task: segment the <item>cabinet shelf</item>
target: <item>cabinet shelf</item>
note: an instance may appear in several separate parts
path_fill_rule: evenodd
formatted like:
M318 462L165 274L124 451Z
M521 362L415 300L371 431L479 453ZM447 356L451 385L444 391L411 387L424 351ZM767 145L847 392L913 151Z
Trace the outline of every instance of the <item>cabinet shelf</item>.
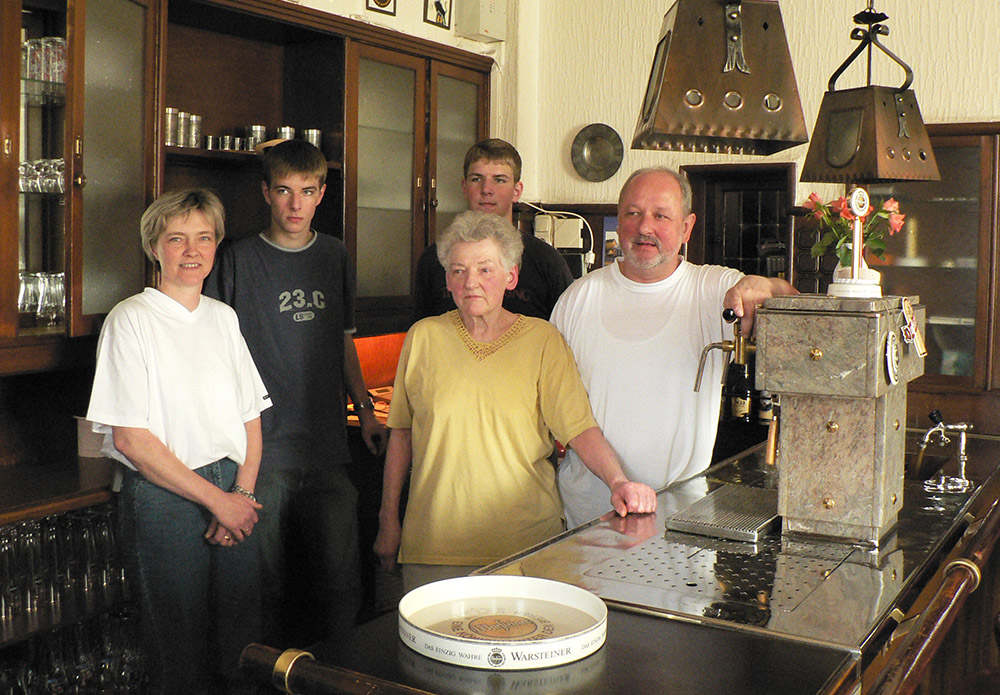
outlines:
M904 268L937 269L946 269L977 270L977 259L973 257L964 257L940 259L933 262L928 261L926 257L897 257L889 267Z
M66 85L62 82L45 81L21 78L21 98L30 106L36 107L45 106L62 106L65 102Z
M115 463L109 459L82 459L44 464L15 464L0 468L0 526L27 520L41 518L50 514L77 509L107 501L112 498L111 487L113 480Z
M932 325L938 325L955 326L971 328L975 328L975 318L969 317L935 316L928 316L926 320L927 324Z
M0 622L0 648L27 640L36 635L73 625L106 612L122 604L126 597L119 586L113 586L106 589L95 590L88 594L62 600L54 606L45 599L39 599L44 605L29 613L23 613Z
M166 160L172 164L182 164L201 166L220 166L241 167L255 160L258 155L254 151L234 150L208 150L200 148L196 148L173 146L165 146ZM335 161L328 161L328 168L332 171L340 172L342 168L342 163Z

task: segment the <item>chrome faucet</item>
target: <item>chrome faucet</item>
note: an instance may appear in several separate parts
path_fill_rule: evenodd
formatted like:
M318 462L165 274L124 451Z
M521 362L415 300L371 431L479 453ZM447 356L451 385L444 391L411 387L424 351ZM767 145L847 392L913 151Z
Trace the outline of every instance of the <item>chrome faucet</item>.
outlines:
M968 423L945 424L939 410L933 410L928 416L935 425L925 432L919 444L921 458L924 451L935 433L939 436L939 446L944 446L951 442L946 432L958 432L959 437L958 452L959 474L957 478L946 476L942 474L924 483L925 490L932 492L964 492L970 490L974 483L965 477L966 464L968 459L966 451L967 433L973 429L973 425Z

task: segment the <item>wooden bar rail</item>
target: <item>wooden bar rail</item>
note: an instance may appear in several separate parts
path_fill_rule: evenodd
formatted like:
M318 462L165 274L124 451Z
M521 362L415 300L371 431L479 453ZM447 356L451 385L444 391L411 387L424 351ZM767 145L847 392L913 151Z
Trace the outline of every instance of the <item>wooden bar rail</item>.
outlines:
M912 695L916 690L938 648L968 597L979 585L981 574L1000 535L1000 502L995 501L983 519L979 530L960 557L954 559L945 566L941 585L898 649L898 653L876 678L874 686L869 692L875 695Z
M243 651L240 658L240 668L258 682L269 683L282 692L314 695L427 695L426 691L359 674L342 668L320 664L298 650L288 650L284 652L259 644L250 644Z

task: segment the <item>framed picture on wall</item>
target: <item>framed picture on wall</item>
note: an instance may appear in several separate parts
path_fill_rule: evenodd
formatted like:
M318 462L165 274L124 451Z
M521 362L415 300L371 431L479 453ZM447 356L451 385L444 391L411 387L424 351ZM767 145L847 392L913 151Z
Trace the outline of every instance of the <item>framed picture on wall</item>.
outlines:
M446 29L450 29L452 11L451 13L452 0L424 0L424 21Z
M366 0L366 9L390 15L396 15L396 0Z

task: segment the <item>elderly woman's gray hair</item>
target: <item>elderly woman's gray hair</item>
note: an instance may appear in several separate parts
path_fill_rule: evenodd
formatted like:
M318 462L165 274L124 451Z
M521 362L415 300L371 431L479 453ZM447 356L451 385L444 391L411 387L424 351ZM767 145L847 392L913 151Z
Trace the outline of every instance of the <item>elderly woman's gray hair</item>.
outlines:
M523 250L523 243L520 232L508 221L498 215L479 211L467 211L458 215L436 242L438 259L446 269L449 262L449 253L456 242L475 242L491 238L496 244L505 270L509 270L514 266L520 264Z

